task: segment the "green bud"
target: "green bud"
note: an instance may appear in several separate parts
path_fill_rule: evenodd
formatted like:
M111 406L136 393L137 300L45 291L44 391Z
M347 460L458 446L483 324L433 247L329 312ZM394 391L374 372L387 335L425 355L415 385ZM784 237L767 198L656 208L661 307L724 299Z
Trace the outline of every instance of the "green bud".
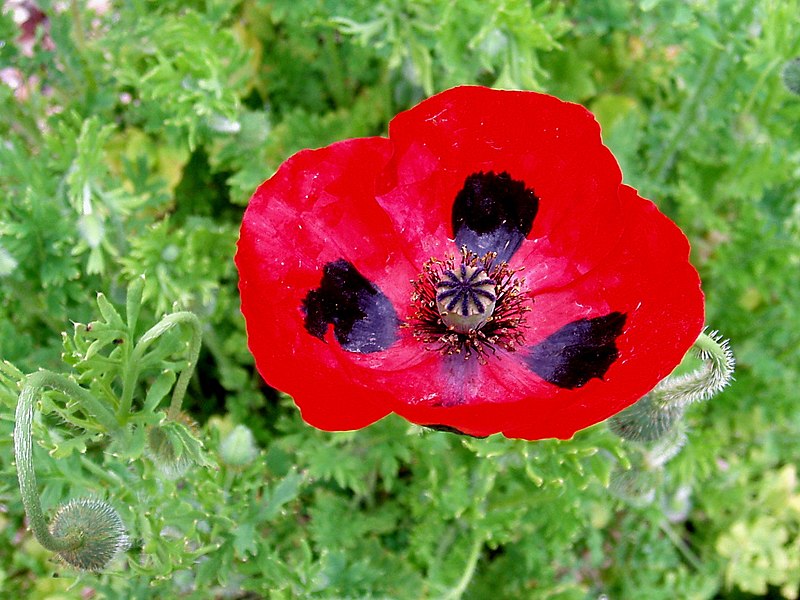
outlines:
M156 425L149 428L147 434L147 453L160 472L170 479L176 479L185 474L192 465L192 461L186 454L180 439L174 435L168 426Z
M243 467L251 463L259 453L252 433L250 429L243 425L237 425L233 429L222 441L220 445L220 456L223 462L232 467Z
M609 426L612 432L625 440L637 442L648 442L657 440L666 434L681 417L683 413L682 407L663 406L658 400L658 396L652 393L647 395L631 406L609 419Z
M678 421L676 426L672 428L662 437L652 443L648 444L644 452L644 457L648 466L654 468L662 466L678 454L685 444L687 439L686 430L686 424L682 421Z
M784 84L789 91L796 95L800 95L800 57L796 57L785 64L782 73L782 77Z
M89 499L72 500L58 509L51 523L51 534L56 540L75 541L69 548L58 551L58 556L66 563L75 568L88 571L98 571L104 569L118 553L125 551L130 546L125 527L119 514L114 508L104 501Z
M612 471L609 490L614 496L634 506L642 507L652 504L656 496L656 491L662 475L661 470L650 470L635 466L627 470L618 466Z

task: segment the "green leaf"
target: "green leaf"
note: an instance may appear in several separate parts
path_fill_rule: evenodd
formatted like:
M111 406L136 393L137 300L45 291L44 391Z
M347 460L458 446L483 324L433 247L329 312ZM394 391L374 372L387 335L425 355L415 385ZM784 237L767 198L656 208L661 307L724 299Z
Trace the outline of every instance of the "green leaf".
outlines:
M129 339L135 339L136 333L136 328L142 304L143 295L145 284L145 280L144 275L140 275L132 280L128 287L126 299L126 314L129 333Z
M277 517L284 505L298 497L306 478L302 473L291 472L279 481L272 489L267 502L263 509L263 518L270 521Z
M125 323L118 312L102 293L97 293L97 305L106 325L116 330L124 331L126 328Z
M257 556L259 548L257 541L257 532L253 523L241 523L236 526L234 532L233 547L238 556L245 558Z
M164 371L156 378L148 389L144 403L141 411L147 413L155 411L159 404L167 395L172 388L176 379L176 375L174 371Z

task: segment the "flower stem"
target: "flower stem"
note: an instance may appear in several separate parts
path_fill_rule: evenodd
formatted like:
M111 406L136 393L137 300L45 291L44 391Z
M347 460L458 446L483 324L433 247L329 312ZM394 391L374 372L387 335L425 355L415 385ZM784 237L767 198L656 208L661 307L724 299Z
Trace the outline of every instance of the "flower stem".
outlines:
M49 388L57 390L78 401L109 434L119 434L122 428L114 415L113 411L95 397L92 393L65 376L46 370L40 370L27 377L23 390L32 389L35 398L43 388ZM20 404L23 399L20 395Z
M697 108L707 88L712 81L722 55L722 48L714 47L707 55L690 97L683 105L675 124L666 143L662 145L659 153L652 161L654 166L651 170L656 181L663 182L674 157L680 148L681 144L685 139L688 126L695 118Z
M51 535L44 517L37 489L37 483L32 458L32 423L34 411L33 407L37 394L37 389L26 385L20 395L16 412L14 435L14 445L16 464L19 483L23 504L28 520L30 529L42 546L53 552L58 552L75 548L80 544L80 540L72 539L58 539Z
M717 332L706 333L702 332L692 347L704 364L693 372L682 375L668 377L659 384L652 393L656 396L658 405L664 408L679 409L696 402L706 400L717 394L732 381L735 364L735 360L727 340L723 340Z
M475 524L473 531L472 544L461 576L455 586L443 596L443 600L457 600L461 598L474 577L477 566L486 538L486 531L479 525L485 515L488 497L494 486L496 477L495 467L491 462L483 461L480 466L478 474L472 492L475 499L474 509L476 514L472 520Z
M167 415L171 419L175 419L180 411L185 394L190 380L194 372L199 356L202 338L202 327L198 318L192 313L186 312L184 313L177 313L180 317L181 322L188 324L192 330L192 334L188 348L188 364L181 372L175 386Z
M78 0L72 0L70 3L70 14L72 22L73 39L82 65L86 83L86 95L87 105L91 105L97 89L97 85L93 71L86 56L87 52L86 36L84 30L81 14L81 8Z
M190 326L192 334L188 347L188 363L181 371L174 389L168 412L168 418L174 419L180 410L185 393L198 360L202 337L202 326L197 316L190 312L182 311L165 316L139 339L124 370L122 395L120 403L118 415L123 421L127 420L131 410L133 394L140 370L140 366L146 351L152 342L169 330L181 324Z
M674 530L670 523L663 521L660 524L660 528L667 536L691 566L697 571L701 571L703 568L703 564L699 558L688 545Z
M41 545L53 552L79 549L83 543L83 536L81 532L75 532L64 537L56 537L51 534L43 513L37 489L37 481L33 464L32 449L33 442L32 427L35 403L42 389L48 387L58 390L78 400L92 412L97 420L110 431L116 431L120 428L111 412L101 404L87 391L65 377L46 371L40 371L29 376L20 394L16 410L14 434L14 448L17 471L21 495L30 528Z
M685 101L667 141L652 161L653 166L651 172L655 181L663 183L675 156L687 138L687 132L697 117L698 108L705 97L708 88L727 55L725 46L721 42L717 42L707 53L700 72L696 78L689 98ZM726 31L737 31L744 19L751 15L755 4L755 0L748 0L737 13L732 16L729 22L720 24Z
M45 518L38 492L38 485L33 462L33 421L36 402L43 388L51 388L66 394L86 408L111 433L119 435L122 430L112 411L96 400L90 392L64 376L46 371L40 371L28 376L18 399L13 436L15 459L21 496L30 529L41 545L48 550L57 554L67 563L77 568L87 570L98 570L104 568L113 556L127 546L128 540L119 514L105 502L93 500L82 500L62 506L54 517L52 532ZM92 465L98 474L110 478L97 467Z
M447 594L443 596L443 600L459 600L466 590L474 576L477 565L485 539L485 533L477 527L474 532L473 540L464 570L461 577L455 587L450 590Z

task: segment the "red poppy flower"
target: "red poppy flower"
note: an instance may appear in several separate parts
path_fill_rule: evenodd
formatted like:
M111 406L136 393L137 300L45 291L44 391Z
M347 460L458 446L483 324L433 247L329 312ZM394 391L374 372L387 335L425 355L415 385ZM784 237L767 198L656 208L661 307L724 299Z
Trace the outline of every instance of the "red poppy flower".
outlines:
M704 315L698 274L688 261L689 245L683 233L650 202L622 183L618 163L601 141L599 125L585 108L538 93L461 86L436 95L392 119L388 136L346 140L321 149L301 151L285 162L254 194L244 216L236 260L250 349L266 382L292 395L307 422L326 431L362 428L394 411L414 423L481 436L500 432L515 439L565 438L614 414L641 398L677 365L701 331Z

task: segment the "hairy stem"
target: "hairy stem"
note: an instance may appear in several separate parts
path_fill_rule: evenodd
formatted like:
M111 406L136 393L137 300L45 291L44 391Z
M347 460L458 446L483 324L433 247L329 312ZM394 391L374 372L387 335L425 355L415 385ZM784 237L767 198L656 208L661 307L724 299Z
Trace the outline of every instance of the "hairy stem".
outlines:
M683 104L682 108L666 142L652 161L653 166L650 171L655 181L663 183L667 175L674 158L688 139L687 132L692 129L691 125L697 117L697 113L717 72L728 57L726 49L722 43L718 42L705 52L707 52L700 72L691 86L692 92ZM727 31L737 31L744 21L752 15L756 0L748 0L728 22L720 23Z
M86 96L87 104L91 105L97 89L97 84L95 79L93 70L90 66L87 57L87 46L85 33L82 20L80 3L76 0L70 1L70 13L72 24L73 40L77 49L83 69L86 85Z
M121 427L114 415L112 410L99 400L89 391L65 376L46 370L40 370L27 377L23 391L30 388L36 396L45 388L53 389L61 392L75 400L93 416L96 421L105 428L108 433L115 434L120 433Z
M713 80L713 76L723 55L722 48L716 47L708 52L696 83L690 96L684 103L667 141L662 146L658 154L653 160L652 172L655 180L660 182L664 180L674 157L685 140L689 124L695 119L697 109L704 95L707 88Z
M80 544L80 539L61 539L53 537L48 528L42 509L37 487L37 482L33 465L32 452L32 425L37 389L27 386L21 392L17 406L14 433L14 445L16 464L20 490L24 507L31 530L41 545L53 552L58 552L77 548Z
M709 334L703 332L692 347L704 364L695 371L682 375L668 377L659 384L652 393L656 396L658 405L664 408L678 409L693 403L706 400L715 395L730 383L733 378L735 361L727 340L723 340L716 331Z
M201 346L202 334L202 328L199 319L192 313L187 312L185 313L179 313L181 322L188 324L192 330L192 334L188 348L188 364L181 372L174 388L167 416L171 419L175 419L180 411L185 394L190 380L194 372L199 356Z
M108 431L115 432L119 430L119 426L112 412L94 398L92 394L65 377L46 371L40 371L29 376L20 394L16 410L14 434L14 450L19 483L23 504L29 523L30 528L41 545L53 552L78 549L84 541L80 532L63 538L53 536L50 532L42 510L33 462L32 451L33 442L32 427L35 404L43 388L52 388L65 393L85 406Z
M456 585L443 598L443 600L459 600L466 590L473 578L485 539L485 535L483 531L476 527L474 533L473 540L463 573Z
M662 521L660 524L660 528L666 535L683 556L688 563L697 571L701 571L703 568L703 564L699 557L696 555L681 536L675 531L670 523L666 521Z
M197 316L190 312L183 311L164 316L162 320L145 333L138 341L125 368L123 379L123 389L118 415L124 422L130 414L133 395L140 371L140 365L147 349L156 339L172 328L179 325L188 325L192 332L188 347L188 361L186 366L182 369L174 388L167 417L174 420L180 410L185 393L198 360L202 337L202 326Z
M479 525L486 513L488 497L495 484L496 474L493 470L492 463L484 461L479 468L473 488L474 506L475 513L472 541L467 559L461 576L455 586L443 596L443 600L459 600L463 595L474 577L477 566L486 538L486 530Z

